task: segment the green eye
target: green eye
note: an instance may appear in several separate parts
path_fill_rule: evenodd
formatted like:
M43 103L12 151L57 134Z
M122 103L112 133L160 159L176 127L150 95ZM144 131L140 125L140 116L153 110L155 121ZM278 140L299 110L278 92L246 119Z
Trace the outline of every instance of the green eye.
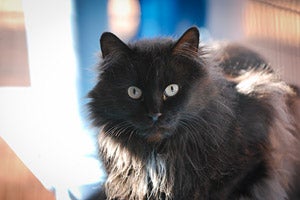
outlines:
M142 94L141 88L140 90L139 88L135 86L131 86L127 89L129 90L127 91L130 98L134 99L138 99L141 98Z
M178 92L179 90L179 86L176 84L171 84L165 88L164 95L166 98L169 97L175 96Z

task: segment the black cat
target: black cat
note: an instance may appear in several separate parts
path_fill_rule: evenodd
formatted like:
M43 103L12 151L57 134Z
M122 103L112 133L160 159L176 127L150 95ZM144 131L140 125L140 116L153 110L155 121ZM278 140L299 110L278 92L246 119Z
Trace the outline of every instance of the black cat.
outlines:
M100 65L99 81L90 93L89 111L94 125L100 128L99 141L100 155L107 172L107 177L100 199L141 200L147 199L178 200L219 199L224 200L243 199L280 200L291 199L298 154L297 128L291 109L291 105L296 95L294 90L276 76L268 64L257 54L243 47L228 44L212 48L199 46L199 30L192 26L178 40L166 39L142 40L126 45L112 33L104 33L100 38L103 60Z

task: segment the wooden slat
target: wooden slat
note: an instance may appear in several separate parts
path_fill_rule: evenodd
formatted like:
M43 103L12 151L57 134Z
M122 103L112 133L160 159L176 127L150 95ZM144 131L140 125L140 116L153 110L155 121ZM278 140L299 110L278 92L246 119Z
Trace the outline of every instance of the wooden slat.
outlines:
M26 35L24 20L24 13L23 15L21 0L1 0L0 3L0 86L30 86L30 80L28 58L27 48Z

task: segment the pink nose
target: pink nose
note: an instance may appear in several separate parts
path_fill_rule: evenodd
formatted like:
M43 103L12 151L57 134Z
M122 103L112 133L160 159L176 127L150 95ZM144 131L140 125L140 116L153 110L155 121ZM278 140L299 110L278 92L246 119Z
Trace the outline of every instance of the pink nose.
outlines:
M158 120L158 118L163 114L161 113L151 113L148 115L154 122Z

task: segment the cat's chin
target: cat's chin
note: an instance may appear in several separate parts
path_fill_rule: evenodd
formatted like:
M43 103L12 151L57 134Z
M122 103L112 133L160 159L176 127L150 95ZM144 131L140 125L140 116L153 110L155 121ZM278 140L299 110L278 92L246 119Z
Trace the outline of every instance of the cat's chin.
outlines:
M146 130L144 130L143 134L142 134L145 139L150 143L158 143L162 141L164 139L170 136L172 133L173 132L172 129L168 128L160 127L153 127L153 128Z

